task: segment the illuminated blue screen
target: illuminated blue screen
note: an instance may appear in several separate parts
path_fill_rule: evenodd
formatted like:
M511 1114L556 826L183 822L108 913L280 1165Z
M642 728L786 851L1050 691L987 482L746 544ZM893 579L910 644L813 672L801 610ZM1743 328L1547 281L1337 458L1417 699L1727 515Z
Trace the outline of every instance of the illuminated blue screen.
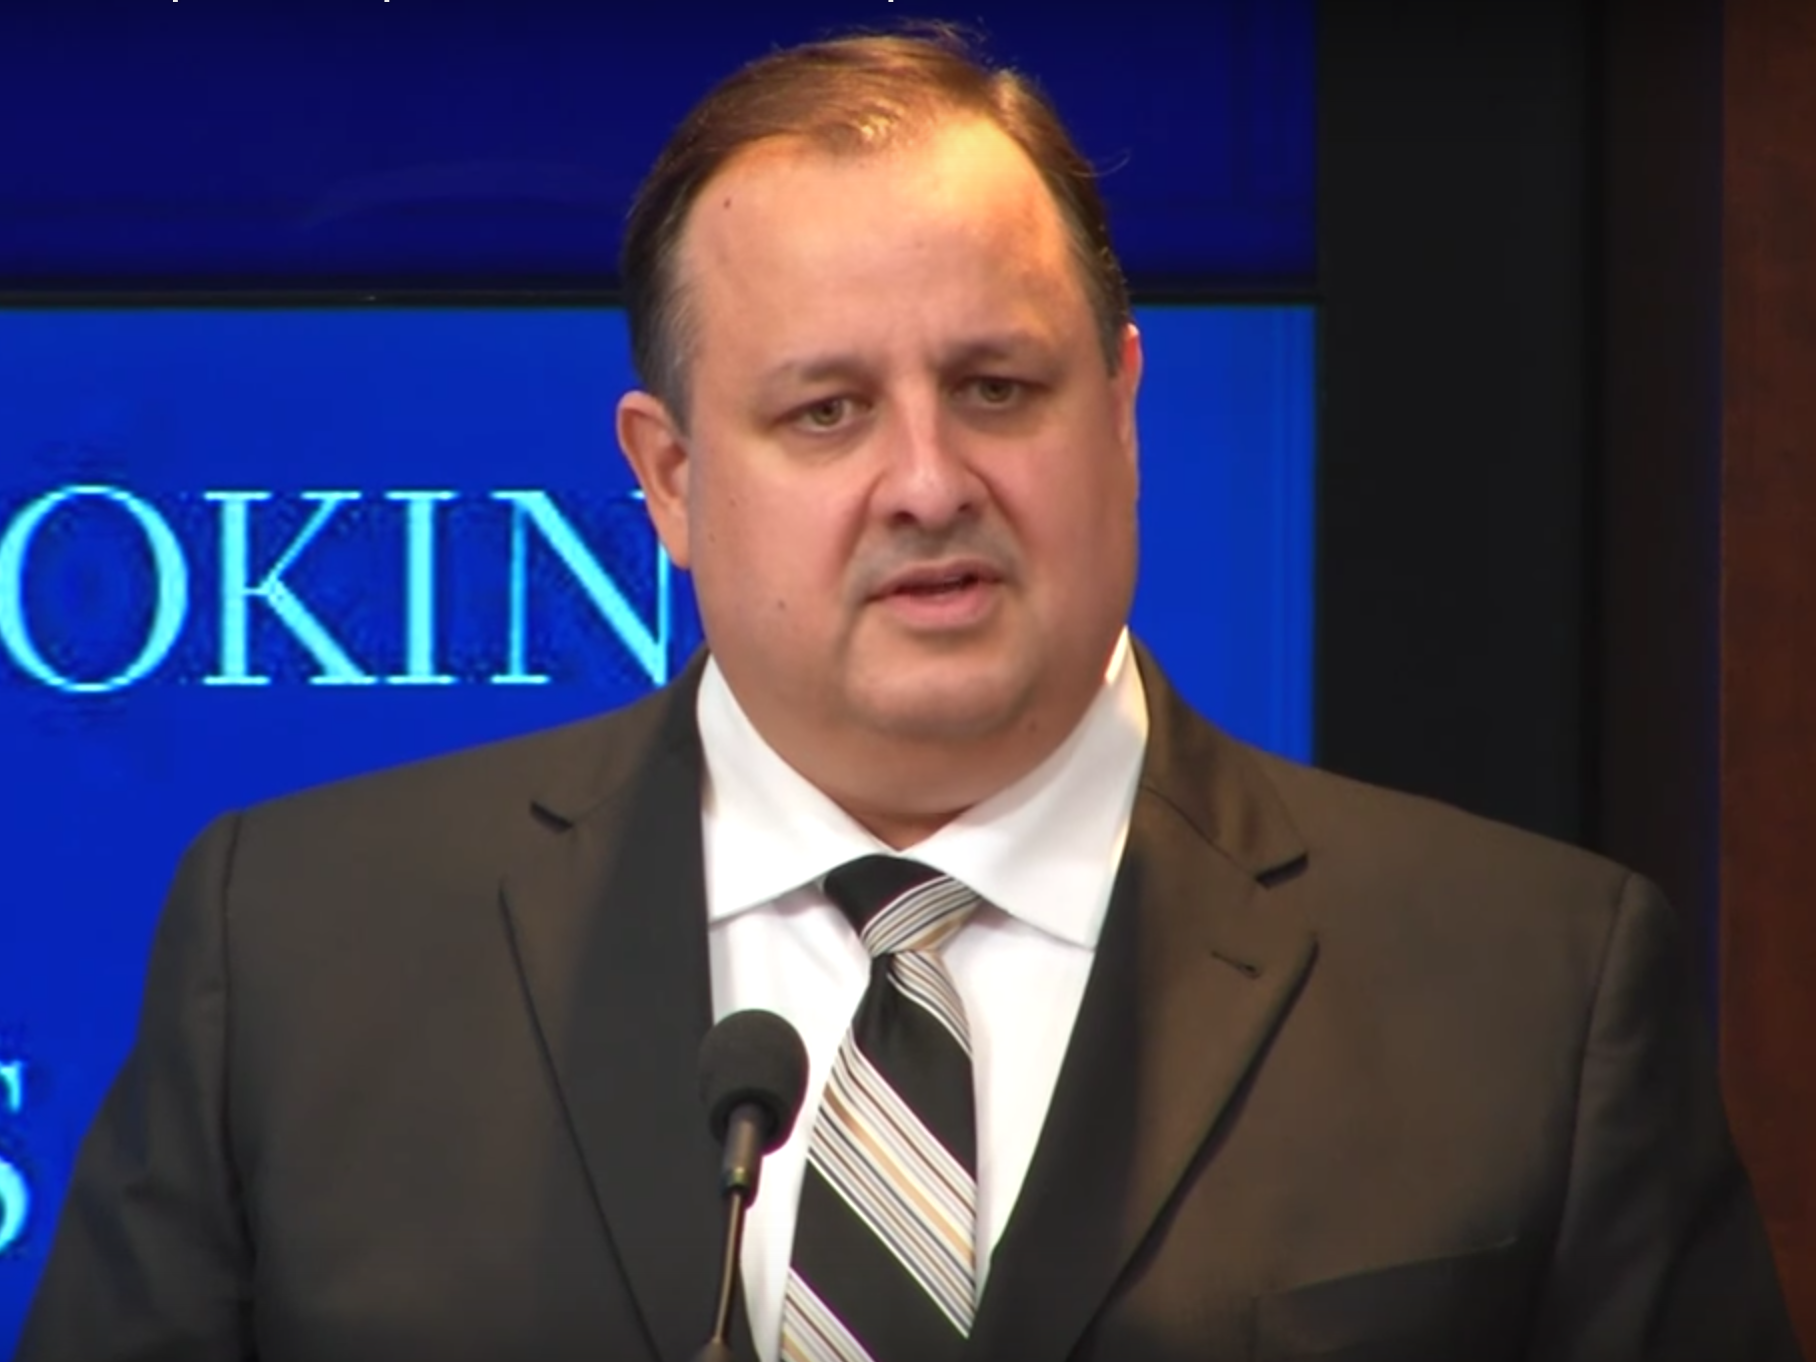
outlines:
M155 280L192 286L352 282L396 288L424 282L462 287L552 279L601 285L613 278L619 234L632 193L675 124L714 81L770 49L859 26L946 16L981 29L991 55L1029 71L1053 97L1086 155L1101 168L1122 261L1137 281L1188 279L1306 284L1314 278L1315 28L1313 0L1200 0L1101 7L1008 0L788 0L788 4L580 4L565 0L513 0L509 5L379 0L287 6L160 0L110 7L103 23L80 5L0 3L0 287Z
M612 407L631 377L622 316L606 308L0 309L0 763L6 772L5 847L10 892L0 909L0 1350L9 1349L45 1254L76 1146L129 1042L153 920L180 850L214 812L309 784L576 717L632 698L674 673L700 641L687 582L663 560L612 439ZM1234 732L1296 757L1310 753L1313 323L1310 308L1141 308L1148 363L1141 405L1143 566L1134 624L1190 698Z

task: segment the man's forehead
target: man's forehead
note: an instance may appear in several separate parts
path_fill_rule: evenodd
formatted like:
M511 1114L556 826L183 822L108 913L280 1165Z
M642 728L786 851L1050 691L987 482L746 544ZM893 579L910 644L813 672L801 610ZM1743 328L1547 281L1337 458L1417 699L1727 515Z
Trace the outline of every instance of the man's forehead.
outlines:
M1060 336L1088 314L1089 301L1063 214L1026 151L992 122L945 122L918 139L891 141L863 151L833 148L803 137L774 138L747 148L702 186L677 246L673 280L686 317L689 356L694 364L735 357L738 370L765 371L760 387L796 387L831 373L873 372L885 353L946 369L963 365L951 352L960 347L1003 348L1007 331L1021 331L1016 350L1066 348ZM875 290L881 310L851 306ZM1046 338L1038 348L1027 343L1034 332Z

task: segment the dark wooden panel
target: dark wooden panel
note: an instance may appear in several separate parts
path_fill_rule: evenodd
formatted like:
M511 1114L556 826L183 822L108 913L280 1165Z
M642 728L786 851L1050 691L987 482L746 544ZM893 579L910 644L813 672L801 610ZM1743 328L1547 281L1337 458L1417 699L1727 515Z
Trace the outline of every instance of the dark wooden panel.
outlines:
M1721 618L1721 1008L1724 1073L1734 1122L1767 1215L1795 1313L1807 1343L1816 1346L1816 901L1809 864L1816 841L1816 6L1790 0L1730 0L1725 7L1724 380Z

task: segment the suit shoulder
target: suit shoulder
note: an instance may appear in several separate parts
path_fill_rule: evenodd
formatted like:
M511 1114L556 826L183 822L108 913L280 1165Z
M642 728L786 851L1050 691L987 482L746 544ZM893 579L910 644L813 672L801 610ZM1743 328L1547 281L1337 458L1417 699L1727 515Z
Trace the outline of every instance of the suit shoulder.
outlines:
M649 751L664 740L673 708L686 703L670 687L620 708L562 724L316 785L252 805L240 813L241 825L251 834L280 837L298 833L312 838L335 829L386 826L395 831L401 821L445 827L494 821L536 804L561 819L574 818L630 780Z
M1582 1021L1629 906L1643 903L1651 921L1682 941L1688 924L1642 878L1604 856L1433 800L1371 785L1269 756L1255 757L1301 837L1305 857L1277 887L1317 934L1326 973L1360 982L1368 996L1418 1000L1417 1013L1450 1017L1525 1018L1522 1027L1541 1028L1553 1005Z
M1424 883L1452 890L1497 885L1613 904L1632 875L1630 869L1587 849L1461 809L1438 800L1382 787L1251 749L1252 756L1287 808L1315 860L1322 857L1353 873L1414 886Z

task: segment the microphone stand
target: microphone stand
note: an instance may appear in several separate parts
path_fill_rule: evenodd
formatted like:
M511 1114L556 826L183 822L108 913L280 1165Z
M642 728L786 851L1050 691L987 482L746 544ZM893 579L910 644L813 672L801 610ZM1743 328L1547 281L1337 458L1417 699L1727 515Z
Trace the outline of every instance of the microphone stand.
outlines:
M737 1293L738 1267L747 1199L741 1191L732 1191L728 1198L724 1260L712 1333L695 1357L694 1362L734 1362L735 1355L728 1338Z
M735 1354L728 1340L738 1287L741 1244L747 1207L755 1198L765 1141L770 1123L766 1112L756 1104L744 1104L735 1109L727 1126L721 1176L721 1189L727 1203L724 1254L713 1331L693 1362L734 1362Z

